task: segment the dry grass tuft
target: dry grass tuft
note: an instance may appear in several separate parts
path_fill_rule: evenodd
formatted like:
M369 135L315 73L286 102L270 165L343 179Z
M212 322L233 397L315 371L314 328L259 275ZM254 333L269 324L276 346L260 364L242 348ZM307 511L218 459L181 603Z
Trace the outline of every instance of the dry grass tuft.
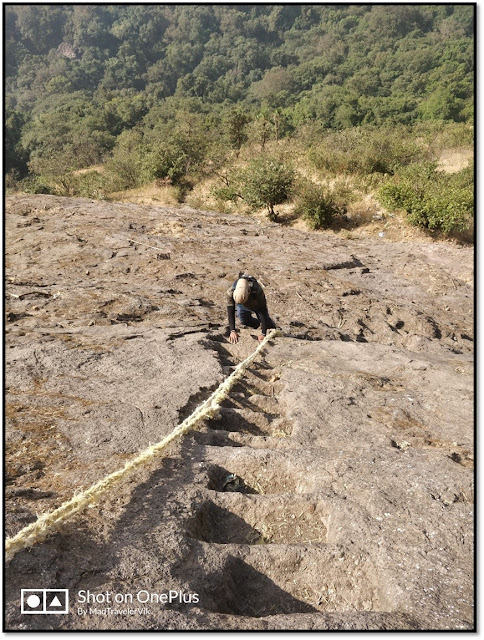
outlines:
M179 206L180 202L180 194L179 189L171 185L161 184L154 182L150 184L131 190L115 192L108 194L107 199L111 201L130 203L141 205L149 205L173 207Z

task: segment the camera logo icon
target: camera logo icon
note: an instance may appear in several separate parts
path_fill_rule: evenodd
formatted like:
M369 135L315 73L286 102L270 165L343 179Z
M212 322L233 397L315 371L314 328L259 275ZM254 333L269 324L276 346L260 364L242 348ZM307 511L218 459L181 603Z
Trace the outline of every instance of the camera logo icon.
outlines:
M21 614L67 614L69 599L68 589L21 589Z

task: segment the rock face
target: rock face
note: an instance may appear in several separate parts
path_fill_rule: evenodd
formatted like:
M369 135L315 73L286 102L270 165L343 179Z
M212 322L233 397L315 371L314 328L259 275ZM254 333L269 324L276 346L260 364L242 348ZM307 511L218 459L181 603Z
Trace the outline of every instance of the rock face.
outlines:
M168 209L40 196L7 198L6 229L6 525L8 536L122 465L137 452L161 439L192 411L257 344L257 331L244 329L236 346L228 343L224 291L244 269L264 284L271 314L283 331L262 353L224 403L219 417L183 438L159 458L133 474L94 508L70 520L43 543L17 554L6 568L6 618L8 630L205 629L421 630L473 629L473 296L473 250L444 244L389 243L297 231L254 219L183 209ZM70 612L65 615L21 615L20 589L69 588Z

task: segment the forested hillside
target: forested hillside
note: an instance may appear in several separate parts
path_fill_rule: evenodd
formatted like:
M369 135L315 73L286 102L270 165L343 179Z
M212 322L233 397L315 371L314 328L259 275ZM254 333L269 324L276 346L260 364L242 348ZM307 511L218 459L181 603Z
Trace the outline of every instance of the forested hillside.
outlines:
M58 5L12 5L4 7L6 92L6 158L7 186L35 192L70 193L93 196L162 179L186 192L200 176L212 175L239 156L245 145L256 145L261 154L273 140L298 139L305 154L310 147L314 168L321 169L314 147L327 145L327 134L357 128L360 136L339 138L332 148L359 157L368 147L368 130L385 143L382 163L370 162L368 173L394 174L397 165L434 158L421 155L430 141L451 125L454 138L472 140L473 105L474 5L135 5ZM104 163L106 171L79 175L76 171ZM419 152L415 152L415 139L420 141ZM395 148L405 138L404 148ZM352 165L338 168L353 171Z

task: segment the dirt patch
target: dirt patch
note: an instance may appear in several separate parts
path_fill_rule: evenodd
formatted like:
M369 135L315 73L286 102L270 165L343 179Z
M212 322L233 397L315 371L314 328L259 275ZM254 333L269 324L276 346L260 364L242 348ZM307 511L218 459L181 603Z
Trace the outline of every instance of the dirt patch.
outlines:
M474 157L474 153L472 149L466 148L454 149L445 150L441 155L438 162L439 168L448 173L456 173L462 170L468 166Z

